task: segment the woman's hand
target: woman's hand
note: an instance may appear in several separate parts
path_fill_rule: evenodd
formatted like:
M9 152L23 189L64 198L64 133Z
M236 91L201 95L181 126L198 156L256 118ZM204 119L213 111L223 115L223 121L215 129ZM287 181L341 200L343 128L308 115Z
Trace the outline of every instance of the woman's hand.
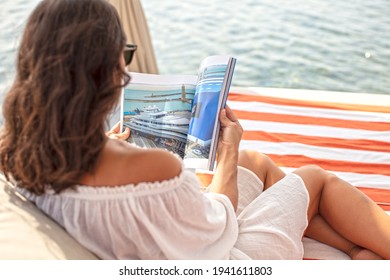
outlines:
M237 118L232 111L229 106L226 106L225 109L221 109L220 116L221 128L219 141L218 146L218 151L219 153L226 149L231 149L238 150L239 144L241 140L243 129Z
M216 170L209 191L224 194L230 199L235 210L237 209L238 200L237 179L238 150L243 130L232 110L227 105L226 108L221 110L220 117L221 127L220 136L218 144L218 161Z
M120 133L120 122L119 122L116 124L107 132L106 133L107 136L112 139L126 140L129 138L130 134L130 129L127 127L126 127L124 132Z

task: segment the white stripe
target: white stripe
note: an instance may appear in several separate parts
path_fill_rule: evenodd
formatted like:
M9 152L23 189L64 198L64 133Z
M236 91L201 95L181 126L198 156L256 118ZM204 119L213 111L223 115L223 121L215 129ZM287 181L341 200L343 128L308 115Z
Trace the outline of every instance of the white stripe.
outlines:
M375 174L364 174L348 172L337 172L329 171L344 180L355 186L370 188L374 188L388 190L390 191L390 176ZM296 168L284 167L280 167L285 173L289 173L293 172Z
M247 87L232 87L232 92L242 93L242 94L266 96L290 99L296 100L311 101L326 102L344 104L357 104L364 105L385 106L390 104L390 94L355 93L349 92L321 91L317 90L290 89L282 88Z
M263 131L277 133L287 133L303 135L310 136L325 137L329 137L347 139L364 139L382 141L390 143L390 131L371 131L359 129L344 128L340 128L327 126L323 126L296 124L292 124L276 122L256 121L249 120L245 120L239 119L240 122L244 130L253 131Z
M251 112L259 112L279 114L285 114L303 116L323 118L337 119L346 120L365 121L370 122L389 122L389 131L390 129L390 114L383 113L356 111L343 110L329 109L315 108L295 106L279 105L269 104L270 103L256 102L228 101L230 108L234 110L239 110Z
M303 155L312 158L323 159L336 160L360 163L386 163L390 165L390 153L369 151L355 150L350 149L334 148L322 147L309 145L293 142L283 142L279 143L253 140L242 140L240 144L240 149L254 149L266 154L289 155Z

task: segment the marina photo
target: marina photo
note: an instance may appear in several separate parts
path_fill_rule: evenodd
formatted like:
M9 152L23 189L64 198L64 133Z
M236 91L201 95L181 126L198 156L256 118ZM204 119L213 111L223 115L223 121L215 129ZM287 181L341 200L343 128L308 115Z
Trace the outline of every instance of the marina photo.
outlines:
M191 113L191 106L195 90L194 86L190 85L165 86L159 85L148 85L130 84L125 88L123 106L124 110L123 125L130 128L131 132L131 136L127 141L143 147L148 147L153 148L157 147L166 149L174 152L183 157L186 144L189 124Z

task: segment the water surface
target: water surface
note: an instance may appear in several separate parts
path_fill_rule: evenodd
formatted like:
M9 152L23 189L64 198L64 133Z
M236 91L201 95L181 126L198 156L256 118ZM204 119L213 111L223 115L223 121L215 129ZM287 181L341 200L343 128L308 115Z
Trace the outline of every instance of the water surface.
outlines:
M256 86L380 93L390 94L390 0L346 0L342 1L330 0L243 0L239 1L227 0L182 0L142 0L143 5L153 40L160 73L171 74L195 74L201 60L208 55L219 54L231 54L238 59L233 82L233 86ZM14 74L15 53L27 16L40 0L2 0L0 6L0 86L0 95L10 84Z

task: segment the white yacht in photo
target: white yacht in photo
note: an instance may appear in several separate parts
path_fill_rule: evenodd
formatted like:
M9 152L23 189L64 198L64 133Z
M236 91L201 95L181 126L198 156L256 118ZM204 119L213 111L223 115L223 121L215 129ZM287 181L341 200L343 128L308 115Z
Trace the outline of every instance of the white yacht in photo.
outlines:
M149 105L139 109L135 109L136 115L126 116L124 125L131 129L131 136L129 141L137 144L137 142L142 142L142 146L153 147L164 147L175 151L184 149L187 139L190 115L190 111L175 111L169 112L161 110L155 105Z

